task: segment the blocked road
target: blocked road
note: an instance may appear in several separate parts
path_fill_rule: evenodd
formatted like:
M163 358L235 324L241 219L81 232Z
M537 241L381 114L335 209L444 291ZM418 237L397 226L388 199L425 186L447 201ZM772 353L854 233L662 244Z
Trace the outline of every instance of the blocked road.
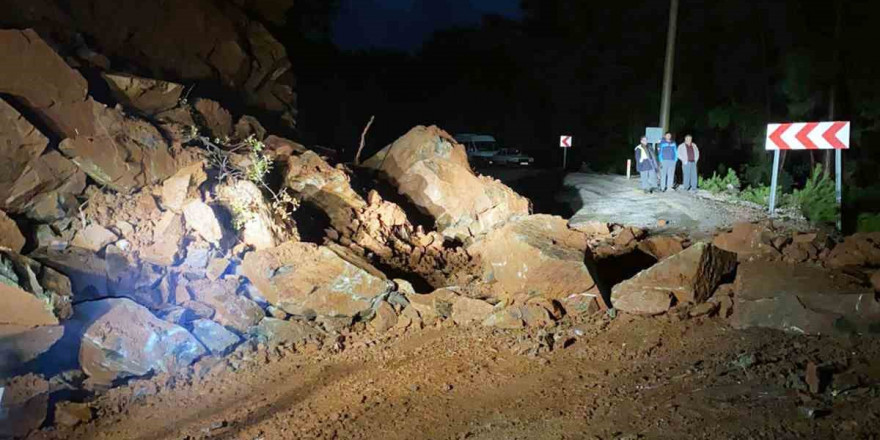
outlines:
M568 204L575 213L571 218L571 224L593 220L635 226L656 232L685 233L696 238L712 235L715 231L727 228L738 222L759 220L767 218L766 210L753 205L729 203L700 189L695 195L684 191L671 191L646 194L639 189L637 175L628 180L625 176L600 174L571 173L564 177L563 187L570 190L561 192L557 197L558 201Z

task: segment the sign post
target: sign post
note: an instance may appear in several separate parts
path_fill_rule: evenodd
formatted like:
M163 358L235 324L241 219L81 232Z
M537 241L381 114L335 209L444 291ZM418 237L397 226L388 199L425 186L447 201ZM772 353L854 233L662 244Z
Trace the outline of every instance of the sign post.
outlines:
M566 168L567 162L567 151L571 148L572 144L572 136L568 135L561 135L560 138L560 147L563 148L563 170L567 169Z
M774 213L776 205L776 191L778 180L779 159L781 150L823 150L834 149L836 162L835 168L836 176L836 199L839 210L842 203L842 150L850 148L850 122L835 121L831 122L768 124L765 150L774 152L774 163L772 173L770 201L770 214ZM838 229L841 225L838 218Z

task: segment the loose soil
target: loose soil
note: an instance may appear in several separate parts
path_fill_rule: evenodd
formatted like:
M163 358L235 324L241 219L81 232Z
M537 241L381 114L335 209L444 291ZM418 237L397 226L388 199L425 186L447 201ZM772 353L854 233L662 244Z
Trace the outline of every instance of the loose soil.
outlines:
M687 310L677 310L654 319L623 315L612 319L604 313L563 319L552 329L508 331L457 327L448 322L399 336L372 336L364 331L350 336L339 346L329 338L322 347L307 345L290 352L264 348L244 349L211 367L211 358L197 364L188 378L157 377L110 390L93 403L98 419L72 431L47 429L30 436L34 439L566 439L704 438L709 439L816 438L877 438L880 426L880 343L877 339L808 337L769 330L735 331L720 318L679 319ZM805 374L810 360L819 365L824 381L819 394L809 394Z

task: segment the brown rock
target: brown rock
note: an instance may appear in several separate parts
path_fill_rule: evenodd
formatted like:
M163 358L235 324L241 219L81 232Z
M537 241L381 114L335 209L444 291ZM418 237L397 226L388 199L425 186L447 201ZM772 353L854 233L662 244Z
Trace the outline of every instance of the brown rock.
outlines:
M845 238L843 242L834 247L826 260L826 266L833 268L841 268L849 266L880 266L880 232L875 232L871 233L858 233Z
M0 417L0 435L11 438L24 438L32 431L38 429L46 419L48 411L49 389L49 383L43 378L34 374L19 376L0 382L4 391L3 401L4 417Z
M485 301L463 297L458 297L452 304L452 312L451 317L454 322L458 325L464 326L476 323L481 323L493 312L493 306Z
M411 307L418 312L424 323L428 325L433 324L436 320L450 318L452 311L452 304L457 300L458 296L453 292L447 289L439 289L429 294L414 294L406 295Z
M64 157L56 151L51 151L36 159L11 186L0 186L0 206L4 207L8 212L19 213L25 213L28 217L38 221L50 222L66 216L69 209L79 204L73 196L81 193L85 187L85 176L74 163Z
M223 236L223 231L221 225L212 208L200 200L194 200L186 204L183 210L183 214L188 228L193 230L207 242L218 244Z
M737 254L738 260L742 262L756 259L765 260L772 260L779 257L779 252L774 248L772 244L774 236L771 230L764 226L759 224L747 223L739 223L734 225L732 232L720 234L713 239L713 244L719 248Z
M251 181L240 180L230 184L221 184L216 191L219 202L232 214L233 224L237 230L243 243L257 250L271 249L289 238L274 222L272 212L259 187Z
M804 334L876 333L876 324L880 319L880 305L872 289L864 287L859 280L841 272L803 264L796 265L783 263L756 262L741 264L737 272L734 312L730 323L736 328L766 327Z
M698 243L682 252L663 260L652 267L641 272L634 277L615 286L612 291L611 300L615 308L625 312L640 314L652 315L664 312L673 304L673 298L680 303L689 302L698 304L704 302L716 288L723 277L733 271L736 265L736 255L706 243Z
M505 329L517 329L527 327L544 327L553 323L554 321L547 309L538 305L532 304L516 305L501 308L495 308L493 312L481 322L484 326Z
M341 258L328 248L300 242L288 242L274 249L248 253L245 257L242 268L244 273L267 301L295 316L354 316L369 309L374 298L390 291L392 284Z
M629 246L633 244L644 235L643 231L639 229L631 227L626 227L621 230L617 234L614 239L614 245L619 248L624 248Z
M270 135L263 141L266 148L267 153L272 155L275 161L286 161L295 154L298 155L304 154L308 150L302 145L296 142L273 135Z
M183 85L170 82L127 75L102 73L101 75L108 85L116 100L126 107L140 111L148 115L155 115L176 106L184 89Z
M597 292L595 293L585 293L572 295L561 300L562 306L567 313L576 314L590 314L595 313L601 310L601 295Z
M30 362L49 350L64 335L64 327L60 325L42 325L37 327L0 323L0 352L2 356L0 360L0 378L8 372L13 371Z
M470 168L464 147L456 142L449 134L436 127L417 126L363 164L379 171L421 210L435 219L437 230L447 237L466 239L486 233L514 216L530 214L529 201L522 197L500 182L485 176L477 176Z
M206 275L210 281L215 281L220 279L225 272L229 266L230 262L227 258L212 258L209 263L207 268Z
M185 230L182 216L174 213L170 211L166 211L159 222L156 226L153 233L154 239L154 243L140 252L140 258L148 262L161 266L170 266L174 264L181 250L181 245L185 234Z
M871 283L873 287L876 292L880 293L880 270L876 270L873 274L870 279Z
M653 256L659 260L661 260L673 255L677 254L684 250L685 239L674 236L653 236L644 240L639 243L639 249L648 254Z
M262 141L266 136L266 131L257 119L251 116L246 115L241 117L235 125L233 138L240 141L247 139L252 136L256 141Z
M199 162L181 169L170 178L163 182L161 197L163 207L177 213L181 213L188 198L199 198L198 187L207 180L207 175L204 170L204 164Z
M213 309L215 313L211 319L225 326L233 329L241 333L246 333L250 328L258 323L265 315L262 309L253 301L243 296L237 294L239 284L237 280L228 279L219 281L202 280L191 282L186 286L195 300L207 305Z
M51 326L60 324L50 308L46 308L46 302L34 294L13 286L9 285L4 282L0 282L0 325L8 325L17 326L25 328L33 328L43 326Z
M551 299L562 299L574 294L584 293L594 287L595 283L584 262L592 259L587 246L585 235L569 229L564 218L546 215L532 215L510 221L467 248L468 253L481 261L481 281L493 296L500 298L513 296L520 293L532 293Z
M171 372L187 367L199 357L206 353L205 348L189 333L183 328L158 319L145 308L127 299L105 299L80 304L76 306L74 320L82 324L85 330L79 354L79 360L83 370L94 383L108 384L117 379L145 375L151 372Z
M209 133L213 137L221 140L228 139L233 135L233 123L231 114L218 103L218 102L206 99L198 99L195 103L194 107L198 115L202 118Z
M55 135L63 139L59 148L97 182L119 191L127 191L168 176L174 171L174 161L163 138L153 126L146 122L126 118L119 110L104 107L87 96L87 82L78 72L72 69L33 31L0 30L0 58L18 60L14 65L8 62L0 72L0 92L15 96L37 114Z
M307 151L301 155L289 158L285 184L297 196L303 200L315 205L329 216L331 226L338 230L343 231L351 225L353 211L360 211L366 207L366 202L351 188L348 176L342 171L331 166L312 151Z
M375 333L379 334L384 333L395 326L398 321L398 317L392 306L383 300L379 304L376 310L373 318L370 322L370 327L373 331Z
M611 231L607 223L594 220L584 220L582 221L574 221L576 222L569 221L568 226L573 229L591 236L610 236Z
M718 307L718 315L723 318L729 318L733 310L734 305L733 300L730 296L714 296L708 301L710 302L717 303Z
M7 216L5 212L0 211L0 247L5 247L10 249L14 252L19 253L25 245L26 241L15 222Z
M695 306L689 310L688 315L692 318L709 315L711 315L720 309L720 304L715 302L705 302Z
M46 148L48 144L48 139L10 105L0 98L0 207L8 210L7 200L10 190L26 171L37 159Z
M270 343L285 345L292 345L307 342L311 340L320 338L323 334L321 331L301 321L287 321L271 318L264 318L254 330L257 336L266 340Z
M81 424L90 422L93 417L92 409L87 403L62 402L55 405L54 419L56 424L67 427L74 427Z
M89 250L96 253L101 251L106 246L111 243L116 241L118 237L107 229L97 224L93 223L76 233L70 245Z

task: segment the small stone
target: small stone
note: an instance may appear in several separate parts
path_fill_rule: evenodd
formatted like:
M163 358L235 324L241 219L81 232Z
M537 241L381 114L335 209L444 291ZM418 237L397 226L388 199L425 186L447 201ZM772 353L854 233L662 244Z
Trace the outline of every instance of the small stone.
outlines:
M691 310L690 308L689 315L692 319L693 318L706 315L711 315L719 309L720 305L714 302L707 302L696 305Z
M196 338L209 349L211 353L222 355L228 353L241 340L238 336L231 332L221 325L213 321L204 319L200 319L192 322L193 333Z
M210 253L210 246L203 242L195 242L188 245L186 251L186 257L183 264L188 267L198 269L205 269L208 265Z
M209 280L215 281L221 277L226 271L229 266L230 262L227 258L214 258L210 260L208 265L206 274Z
M267 307L267 311L270 316L277 319L284 320L288 319L290 315L285 312L281 309L277 307L271 305Z
M117 236L102 226L93 223L76 233L71 244L74 246L90 250L96 253L100 252L105 246L118 240Z
M63 402L56 405L55 410L55 423L62 426L73 427L83 423L87 423L92 420L93 416L92 410L89 405L84 403Z
M396 286L396 291L405 295L412 295L417 293L411 283L405 280L401 279L394 279L393 281Z

